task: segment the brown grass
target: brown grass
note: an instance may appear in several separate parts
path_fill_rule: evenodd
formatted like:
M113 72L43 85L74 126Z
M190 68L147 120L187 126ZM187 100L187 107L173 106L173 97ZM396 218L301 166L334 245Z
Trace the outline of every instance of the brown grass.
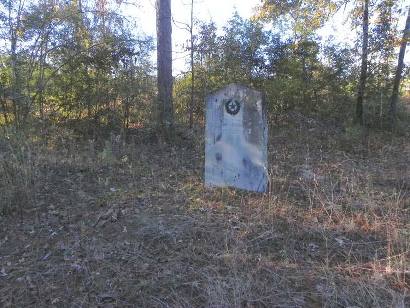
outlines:
M164 144L142 132L134 136L133 142L125 146L114 137L107 142L81 142L59 132L51 136L46 147L31 140L23 150L15 143L2 139L2 170L13 170L0 175L0 201L3 214L0 218L0 307L48 306L217 307L405 307L410 305L410 227L410 176L409 167L410 145L406 136L401 137L370 133L364 143L362 136L353 136L316 122L305 122L301 119L296 124L271 127L270 157L271 191L263 195L228 189L206 189L202 183L203 161L203 142L200 130L191 134L181 133L174 147ZM21 159L12 159L20 152L24 153Z

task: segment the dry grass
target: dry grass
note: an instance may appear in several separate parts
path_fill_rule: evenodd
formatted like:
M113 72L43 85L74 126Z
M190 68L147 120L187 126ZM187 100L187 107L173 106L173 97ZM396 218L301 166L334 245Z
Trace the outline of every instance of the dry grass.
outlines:
M410 227L410 176L409 167L410 145L406 137L388 137L378 134L353 138L335 129L330 132L316 122L305 122L301 119L296 126L272 127L270 149L271 191L265 195L236 191L232 189L205 189L202 184L203 162L201 132L179 136L176 146L169 146L143 134L134 136L132 144L124 146L114 137L107 143L81 142L65 137L50 139L47 148L31 142L23 160L12 160L13 172L1 176L2 204L7 199L7 209L20 208L23 215L11 215L12 210L0 217L0 306L50 306L215 307L405 307L410 305ZM19 205L3 193L19 196L28 187L26 200ZM12 158L17 148L4 140L6 157ZM3 159L2 168L11 168ZM27 170L28 180L20 181ZM352 147L351 142L360 143Z
M22 138L23 136L10 133L0 140L0 214L6 215L12 212L19 211L22 215L22 209L27 206L31 207L36 205L36 183L41 168L38 157L39 153L31 148L31 145Z

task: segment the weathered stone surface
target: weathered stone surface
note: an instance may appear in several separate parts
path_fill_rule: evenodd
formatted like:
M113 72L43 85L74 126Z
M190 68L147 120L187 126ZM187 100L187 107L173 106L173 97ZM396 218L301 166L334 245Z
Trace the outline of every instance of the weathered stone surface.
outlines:
M206 114L205 179L205 186L230 186L246 190L261 192L266 192L268 183L267 168L267 127L264 103L262 93L241 85L232 84L208 96L206 102Z

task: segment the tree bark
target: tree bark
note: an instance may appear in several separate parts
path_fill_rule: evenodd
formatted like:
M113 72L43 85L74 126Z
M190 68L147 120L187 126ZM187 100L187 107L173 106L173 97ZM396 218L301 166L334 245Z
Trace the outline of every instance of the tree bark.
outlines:
M17 65L16 44L16 38L13 33L12 35L11 33L11 53L10 57L11 61L11 87L12 97L13 109L14 121L16 128L17 126L18 129L20 120L19 121L20 109L19 111L21 97L20 88L20 81L18 69Z
M356 122L362 125L364 124L363 111L363 103L365 92L367 77L368 48L368 39L369 17L369 0L363 0L363 21L362 26L363 30L362 39L362 45L361 68L361 72L359 82L357 99L356 110Z
M189 124L191 129L193 126L193 118L194 98L194 89L195 85L194 80L195 82L194 65L194 51L193 30L193 16L194 4L194 0L191 0L191 13L190 34L190 38L191 48L190 53L191 59L191 99L189 109Z
M22 98L21 79L17 51L18 31L20 30L21 22L21 16L23 8L23 3L19 0L17 7L17 12L14 20L12 16L12 11L13 7L12 0L8 4L8 21L9 25L10 45L11 72L11 86L13 109L14 121L16 128L19 128L21 124L21 119L20 119L22 108Z
M404 57L407 44L410 34L410 8L409 8L405 27L400 47L396 72L393 84L393 88L390 103L390 110L389 110L391 125L394 126L396 122L397 116L397 106L399 95L399 89L403 71L404 65Z
M172 95L173 80L172 73L172 37L171 14L171 0L157 0L156 4L157 24L157 55L158 83L158 124L165 138L169 139L173 137L174 124L173 108Z
M48 34L43 34L45 35L40 35L42 36L42 40L40 48L39 69L39 77L37 85L37 89L36 89L38 97L40 114L41 121L45 124L44 122L45 118L44 102L45 80L46 59L48 48L48 41L49 39Z

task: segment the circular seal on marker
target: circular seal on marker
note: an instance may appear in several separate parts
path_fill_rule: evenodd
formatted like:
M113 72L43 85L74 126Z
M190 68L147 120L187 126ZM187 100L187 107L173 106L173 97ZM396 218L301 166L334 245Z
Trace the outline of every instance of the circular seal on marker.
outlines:
M228 99L225 104L225 108L227 112L228 113L232 115L236 115L240 110L240 103L236 100L232 99Z

